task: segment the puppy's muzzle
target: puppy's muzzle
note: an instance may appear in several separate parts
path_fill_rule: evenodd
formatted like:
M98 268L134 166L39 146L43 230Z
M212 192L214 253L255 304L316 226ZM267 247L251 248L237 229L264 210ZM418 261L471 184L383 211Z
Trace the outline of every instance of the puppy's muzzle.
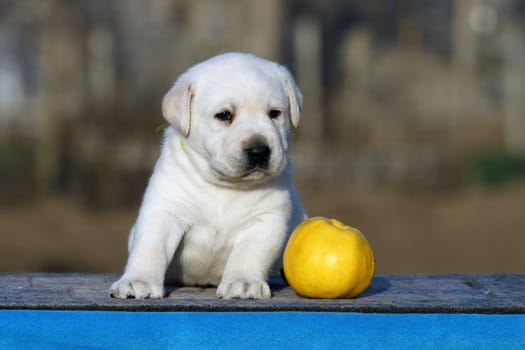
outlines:
M269 146L265 144L261 143L255 143L245 148L244 151L247 158L247 171L258 169L268 169L271 152L271 150Z

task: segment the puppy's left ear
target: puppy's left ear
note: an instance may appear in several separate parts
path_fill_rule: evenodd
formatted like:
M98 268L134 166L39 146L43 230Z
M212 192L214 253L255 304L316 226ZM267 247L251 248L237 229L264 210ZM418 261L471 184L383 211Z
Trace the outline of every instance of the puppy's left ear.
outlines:
M280 70L282 75L282 79L285 92L287 96L289 104L289 111L292 124L294 128L297 128L299 124L301 114L301 110L303 99L303 97L290 72L284 67L280 66Z
M193 90L191 82L183 77L180 77L175 83L171 89L165 95L162 102L162 110L164 118L180 132L184 136L188 136L190 131L191 123L191 105L193 97Z

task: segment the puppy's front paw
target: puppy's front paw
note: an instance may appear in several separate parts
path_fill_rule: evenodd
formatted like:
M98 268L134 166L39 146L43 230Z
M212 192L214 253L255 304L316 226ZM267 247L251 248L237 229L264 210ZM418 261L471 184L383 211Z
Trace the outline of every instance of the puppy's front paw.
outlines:
M144 279L122 278L113 284L110 289L110 295L111 297L124 299L129 298L141 299L152 298L162 298L164 295L164 290L162 284L151 281Z
M271 297L271 293L269 285L263 280L255 279L250 280L246 279L238 279L231 281L222 281L217 289L217 296L222 299L267 299Z

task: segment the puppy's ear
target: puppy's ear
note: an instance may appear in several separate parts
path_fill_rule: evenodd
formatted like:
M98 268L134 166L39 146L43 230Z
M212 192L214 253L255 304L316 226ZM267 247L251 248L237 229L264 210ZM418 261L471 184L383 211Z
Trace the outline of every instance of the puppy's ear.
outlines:
M303 99L303 97L298 87L289 71L284 67L280 66L285 93L287 94L289 105L289 111L292 124L294 128L297 128L299 124L301 114L301 110Z
M182 135L187 136L189 135L191 123L191 107L193 96L193 88L191 82L185 79L178 79L171 89L165 95L162 102L162 110L164 118L179 131Z

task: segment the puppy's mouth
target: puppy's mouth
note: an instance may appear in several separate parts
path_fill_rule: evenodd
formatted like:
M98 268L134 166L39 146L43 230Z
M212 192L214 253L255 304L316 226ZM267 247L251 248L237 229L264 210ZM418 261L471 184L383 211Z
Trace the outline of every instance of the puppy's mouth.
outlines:
M248 180L254 178L263 178L270 177L274 176L274 173L268 170L267 168L255 167L243 173L240 177L242 179L246 179Z
M239 174L234 175L230 174L226 174L221 171L217 169L212 169L217 176L217 177L223 180L234 183L237 182L245 182L258 181L275 176L276 174L268 169L264 169L259 167L254 167L243 172Z
M244 170L237 172L235 171L231 172L226 169L222 169L219 167L212 167L212 172L215 178L222 182L234 185L244 183L248 185L253 184L255 185L264 183L280 174L286 166L286 161L284 161L279 164L267 167L255 166L250 166L246 165L241 168Z

